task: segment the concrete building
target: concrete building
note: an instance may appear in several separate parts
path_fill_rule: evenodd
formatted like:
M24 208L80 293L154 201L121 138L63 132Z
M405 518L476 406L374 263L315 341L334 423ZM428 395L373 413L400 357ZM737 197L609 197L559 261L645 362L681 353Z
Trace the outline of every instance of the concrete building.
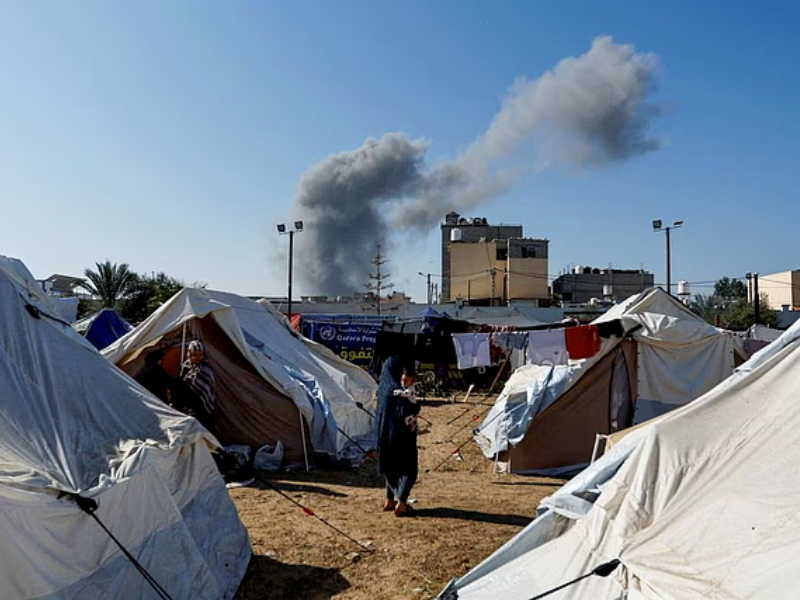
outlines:
M560 296L564 302L581 303L587 302L594 298L601 299L621 300L654 286L654 274L640 270L601 269L582 266L576 266L571 273L563 274L553 281L553 294Z
M800 270L794 270L758 276L758 289L759 295L766 294L769 308L778 311L784 310L795 311L800 310ZM754 296L754 283L751 278L748 282L748 298L752 303Z
M484 217L465 218L452 211L445 218L445 222L441 225L442 239L442 281L441 298L443 302L463 301L473 305L502 305L514 300L543 301L549 299L548 274L548 257L549 241L545 239L524 238L522 225L490 225Z

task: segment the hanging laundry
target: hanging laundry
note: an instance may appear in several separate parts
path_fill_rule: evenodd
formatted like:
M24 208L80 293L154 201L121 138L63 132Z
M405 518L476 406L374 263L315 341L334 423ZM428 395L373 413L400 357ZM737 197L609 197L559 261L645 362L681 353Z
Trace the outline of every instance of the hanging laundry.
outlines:
M491 366L490 345L490 333L461 333L452 335L457 357L458 368L462 370L470 368Z
M595 355L601 349L601 339L597 325L587 325L586 326L572 327L565 330L566 345L570 360L589 358Z
M565 339L565 329L561 328L548 330L536 330L528 332L527 364L544 365L551 366L568 364L568 354Z
M506 352L517 349L520 350L524 348L528 341L528 332L502 332L493 334L492 338L492 342Z

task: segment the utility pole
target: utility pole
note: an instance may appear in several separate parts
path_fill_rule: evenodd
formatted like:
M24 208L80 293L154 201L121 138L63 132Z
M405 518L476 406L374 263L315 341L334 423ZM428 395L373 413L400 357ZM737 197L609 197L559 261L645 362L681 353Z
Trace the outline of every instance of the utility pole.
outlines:
M376 268L375 273L368 276L371 281L366 284L367 291L374 291L377 296L377 315L381 315L381 298L382 290L387 290L393 287L394 283L384 282L390 275L387 273L382 273L381 268L387 261L381 253L381 247L379 243L376 248L376 253L371 262Z
M758 288L758 273L747 272L745 276L747 280L747 289L750 300L751 297L754 308L754 324L758 324L760 319L760 306Z
M759 325L760 317L760 299L758 289L758 278L759 274L757 273L753 273L754 291L754 323Z

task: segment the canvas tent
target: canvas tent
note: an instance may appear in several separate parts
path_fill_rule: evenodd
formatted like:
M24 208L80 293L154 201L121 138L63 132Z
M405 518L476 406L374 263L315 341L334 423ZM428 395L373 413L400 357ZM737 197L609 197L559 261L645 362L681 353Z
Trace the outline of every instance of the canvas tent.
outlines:
M795 325L737 369L733 375L696 401L647 424L625 437L608 453L540 505L540 516L519 534L465 576L451 583L441 597L448 600L528 599L577 577L614 558L622 563L608 578L590 577L551 597L555 598L591 598L596 600L683 598L743 599L748 598L788 599L797 597L796 575L800 566L800 522L797 517L797 499L800 495L800 452L796 433L800 427L800 412L797 407L800 360L800 324Z
M21 261L0 256L0 499L0 595L4 600L41 599L127 598L149 600L157 595L99 525L79 508L70 493L95 500L99 505L95 515L175 600L233 598L250 558L249 540L207 447L217 442L193 419L169 409L108 362L60 318Z
M511 471L523 473L560 474L578 469L590 460L597 433L608 434L645 421L692 401L730 375L741 356L742 339L711 326L658 287L634 296L615 306L593 322L597 324L618 321L624 336L604 338L600 351L593 357L554 366L525 365L514 372L475 437L486 456L508 462Z
M269 306L234 294L210 290L186 288L179 292L134 330L103 351L105 357L133 376L141 369L148 353L157 350L165 351L165 368L177 377L182 347L191 339L201 340L216 377L216 404L213 431L224 444L244 444L256 447L281 441L285 449L285 459L288 464L299 464L315 455L341 456L354 451L350 438L364 447L374 438L371 416L357 407L356 402L371 406L376 385L369 376L319 347L311 349L283 322L284 317Z
M112 309L104 308L95 314L72 324L73 329L85 337L93 346L99 350L103 349L133 329L132 325L124 319Z

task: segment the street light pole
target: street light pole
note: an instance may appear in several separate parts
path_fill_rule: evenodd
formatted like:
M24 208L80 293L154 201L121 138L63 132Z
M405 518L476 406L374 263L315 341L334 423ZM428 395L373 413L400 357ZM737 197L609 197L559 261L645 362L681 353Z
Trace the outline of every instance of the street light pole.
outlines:
M670 230L680 228L684 223L682 220L676 221L670 226L662 227L662 220L652 220L653 230L656 232L665 231L666 237L666 291L671 296L671 255Z
M428 273L426 274L418 271L419 276L426 277L427 287L427 304L430 306L432 303L432 290L433 290L431 282L431 278L432 274Z
M287 315L291 322L292 314L292 289L293 267L293 238L294 234L303 231L303 220L294 221L294 228L287 229L286 225L283 223L277 225L277 229L280 234L289 236L288 276L288 306Z
M289 237L289 246L288 269L288 316L291 322L292 314L292 285L293 263L293 242L294 230L288 231Z
M667 293L671 295L671 259L670 252L671 248L670 241L670 227L665 227L666 235L666 277Z

